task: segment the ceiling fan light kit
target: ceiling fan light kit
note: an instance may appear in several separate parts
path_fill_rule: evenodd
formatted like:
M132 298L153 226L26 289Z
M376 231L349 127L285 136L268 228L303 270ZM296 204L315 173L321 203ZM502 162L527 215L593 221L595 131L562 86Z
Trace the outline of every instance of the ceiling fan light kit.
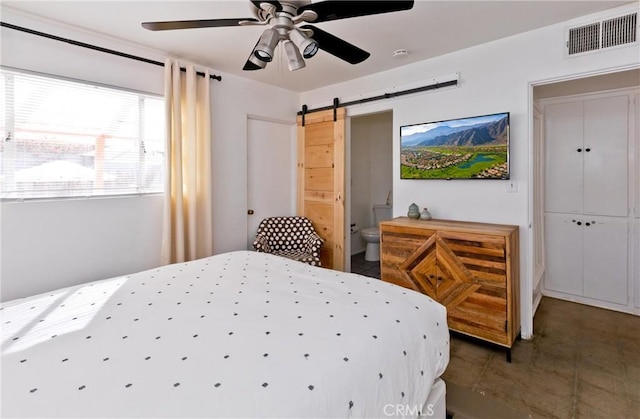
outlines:
M242 70L257 70L265 68L267 63L272 61L276 47L281 43L287 57L290 71L297 70L306 66L304 59L312 58L320 49L351 64L357 64L367 59L371 54L341 39L310 25L295 27L300 23L313 23L407 10L413 7L414 1L397 0L385 1L329 0L313 3L309 0L272 0L268 1L250 0L252 10L256 18L234 18L178 21L150 22L141 23L144 28L153 31L182 29L239 26L270 26L262 34Z
M287 56L289 69L290 71L294 71L305 67L306 65L300 52L296 46L293 42L289 40L285 40L283 43L283 47Z
M298 49L302 52L302 56L306 59L311 58L318 52L318 42L307 36L300 31L297 27L294 27L290 30L289 35L290 39L297 45Z
M265 30L260 38L258 43L254 49L254 55L260 60L266 62L271 62L273 58L275 48L278 44L279 40L279 36L276 30L272 28Z

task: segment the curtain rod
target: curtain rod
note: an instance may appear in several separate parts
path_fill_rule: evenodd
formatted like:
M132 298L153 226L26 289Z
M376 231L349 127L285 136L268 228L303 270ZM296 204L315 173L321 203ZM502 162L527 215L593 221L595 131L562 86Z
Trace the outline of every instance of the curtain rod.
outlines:
M448 81L429 85L390 93L385 93L377 96L355 100L343 103L339 103L338 97L333 99L333 105L311 109L308 109L306 104L302 106L302 111L298 111L296 115L302 115L302 125L305 126L305 115L309 113L334 109L334 121L335 119L335 110L340 107L344 107L356 104L361 104L379 100L393 98L399 96L421 92L445 87L458 85L458 79Z
M45 33L11 24L4 22L0 22L0 26L47 38L50 39L67 43L73 45L122 57L155 65L164 67L164 63L146 58L136 56L118 51L112 50L81 42ZM209 78L219 81L223 80L221 76L213 74ZM198 71L196 75L204 76L204 73ZM186 68L181 68L181 71L186 72Z

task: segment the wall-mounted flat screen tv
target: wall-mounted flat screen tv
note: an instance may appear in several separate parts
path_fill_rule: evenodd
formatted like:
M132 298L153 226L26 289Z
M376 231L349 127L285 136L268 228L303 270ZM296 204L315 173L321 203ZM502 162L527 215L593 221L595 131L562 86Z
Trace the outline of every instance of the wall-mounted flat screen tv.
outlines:
M401 179L509 179L510 172L509 161L509 112L401 126L400 131Z

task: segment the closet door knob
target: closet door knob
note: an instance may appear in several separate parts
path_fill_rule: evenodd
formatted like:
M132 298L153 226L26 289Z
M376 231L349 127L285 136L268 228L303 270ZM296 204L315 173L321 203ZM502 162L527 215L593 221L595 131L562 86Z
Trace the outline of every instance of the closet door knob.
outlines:
M592 150L590 148L586 148L585 150L586 152L590 152Z
M579 221L578 220L577 225L582 225L582 223L583 222Z
M588 222L585 223L586 226L589 226L592 225Z
M582 148L578 148L577 151L578 152L582 152Z

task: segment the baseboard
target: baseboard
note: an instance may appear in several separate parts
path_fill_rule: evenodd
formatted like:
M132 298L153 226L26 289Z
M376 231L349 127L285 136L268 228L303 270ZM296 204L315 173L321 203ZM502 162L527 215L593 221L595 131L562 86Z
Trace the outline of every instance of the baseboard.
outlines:
M533 303L533 310L532 317L536 315L535 314L539 306L543 296L542 292L539 292L536 297Z
M543 296L546 296L572 302L591 306L615 311L640 316L640 309L630 305L624 306L616 304L584 297L577 296L560 292L543 289L542 292Z

